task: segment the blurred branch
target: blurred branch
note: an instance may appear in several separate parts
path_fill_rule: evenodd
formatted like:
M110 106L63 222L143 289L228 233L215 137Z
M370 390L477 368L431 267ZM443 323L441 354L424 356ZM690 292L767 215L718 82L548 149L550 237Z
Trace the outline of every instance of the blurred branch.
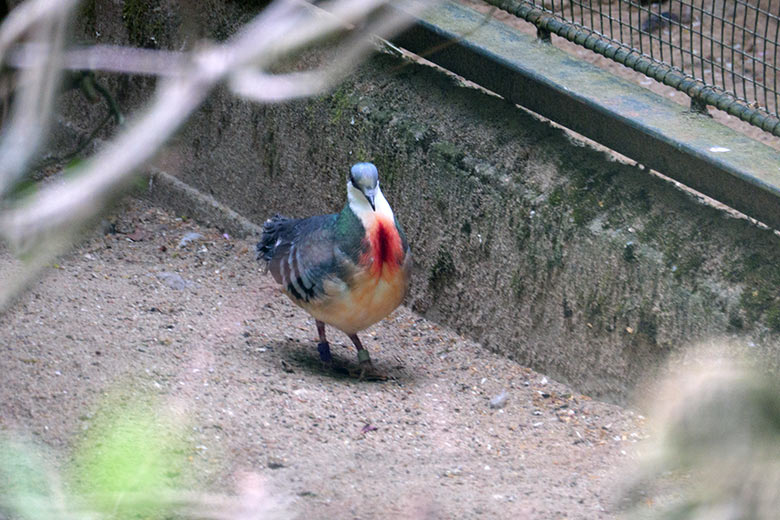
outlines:
M37 150L47 131L52 117L54 95L58 86L61 70L58 65L64 43L69 11L63 9L71 6L74 2L68 0L63 2L49 1L37 1L22 5L21 14L14 10L0 27L0 64L10 41L29 31L38 41L49 40L49 53L37 55L30 68L23 71L21 81L26 87L17 93L17 98L12 107L12 117L0 142L0 155L3 159L0 163L0 196L4 195L24 172L29 161ZM37 14L41 20L34 19Z
M371 53L375 45L373 34L393 34L409 23L408 19L401 15L382 10L376 18L372 20L364 27L358 30L339 47L335 53L338 59L322 68L310 71L281 74L269 74L263 71L249 68L239 70L230 77L229 86L234 93L255 101L270 102L314 95L334 86Z
M52 497L35 494L21 494L11 497L0 497L24 503L27 509L34 511L39 519L77 520L98 519L106 517L92 510L88 505L103 500L120 500L128 510L141 510L149 508L168 511L175 514L180 518L207 520L269 520L275 518L290 518L283 502L267 494L262 478L256 474L251 473L243 476L243 480L239 482L237 495L229 495L173 489L162 489L153 495L146 493L122 492L121 497L107 496L81 496L72 497L71 503L67 503L61 489L57 491L57 496ZM56 476L50 476L55 482L59 481Z
M9 47L22 38L26 32L45 19L62 19L66 18L78 2L77 0L28 0L12 10L0 25L0 59L8 52Z
M0 234L17 249L25 248L77 230L93 217L136 171L146 163L201 104L216 86L224 82L237 95L260 101L277 101L316 94L334 85L372 50L370 36L357 30L329 65L317 70L278 75L266 72L274 63L312 43L344 31L372 15L373 19L366 25L372 32L386 35L399 29L405 21L395 12L380 10L387 0L337 0L318 4L319 9L299 0L277 0L223 44L203 47L188 53L143 50L112 46L89 47L63 51L65 21L75 2L30 0L20 7L22 15L10 16L0 29L0 59L23 69L28 85L15 101L14 116L0 144L0 194L5 193L19 176L38 146L52 115L52 101L61 69L70 67L159 76L164 79L147 108L113 140L81 166L67 182L45 186L27 199L6 207L0 214ZM44 28L36 42L10 48L28 29L37 24ZM393 3L410 11L431 3L411 0ZM45 256L60 254L68 247L60 244ZM47 10L42 7L57 3L58 9ZM7 303L10 296L6 294L0 305ZM34 263L34 269L41 269L40 262Z
M157 50L129 47L117 45L95 45L93 46L67 49L63 52L60 66L64 69L73 70L86 70L165 77L180 74L189 58L187 53L173 51ZM49 52L49 46L43 43L23 43L15 46L8 51L6 62L11 67L22 69L32 67L38 56Z
M100 453L101 463L109 467L109 474L99 473L111 481L100 481L106 489L94 487L84 494L77 493L79 483L69 482L67 471L61 474L54 470L43 456L44 449L29 442L6 435L0 435L0 519L7 513L21 520L97 520L113 518L141 518L153 513L157 517L211 520L269 520L290 518L288 507L289 501L283 494L271 493L263 477L250 471L236 474L235 494L223 494L173 488L141 482L139 491L134 479L139 476L137 464L144 461L132 460L135 452L162 447L170 450L172 441L148 437L154 430L150 430L137 437L127 437L123 429L129 427L142 427L144 423L136 417L127 422L113 423L70 457L71 464L85 450ZM147 426L166 429L166 423L154 420ZM165 464L155 469L167 470L176 460L166 459ZM95 468L80 467L80 479ZM154 474L142 474L147 478L154 479ZM114 503L122 507L105 507Z

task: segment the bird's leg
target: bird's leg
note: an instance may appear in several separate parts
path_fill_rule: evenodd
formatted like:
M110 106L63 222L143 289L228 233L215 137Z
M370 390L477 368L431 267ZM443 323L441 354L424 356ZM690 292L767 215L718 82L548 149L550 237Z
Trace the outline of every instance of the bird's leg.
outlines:
M388 377L376 371L371 362L368 350L364 348L357 334L350 334L349 337L355 346L358 352L359 368L359 379L378 380L387 380Z
M327 343L325 328L325 323L316 319L316 324L318 332L319 338L319 342L317 347L321 360L323 364L330 365L332 358L328 341Z

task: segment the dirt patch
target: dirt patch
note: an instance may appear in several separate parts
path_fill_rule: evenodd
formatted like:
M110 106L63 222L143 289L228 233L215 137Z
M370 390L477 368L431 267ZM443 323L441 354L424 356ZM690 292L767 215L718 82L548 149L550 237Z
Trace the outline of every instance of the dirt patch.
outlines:
M287 501L290 515L305 518L612 518L614 492L627 465L632 464L643 429L642 418L619 407L592 400L430 322L403 308L362 335L377 367L392 377L385 383L359 382L327 372L318 365L313 320L283 297L253 258L251 241L238 240L139 201L130 201L106 228L112 233L93 235L60 262L0 320L0 343L5 351L0 362L0 430L26 432L55 451L54 464L63 464L68 452L92 426L94 409L119 385L170 399L186 399L192 412L185 441L187 460L185 471L207 489L229 489L237 470L260 471L276 494ZM330 331L335 356L346 363L356 363L355 352L344 335ZM505 406L490 407L490 400L506 391ZM3 265L16 262L7 252L0 255Z

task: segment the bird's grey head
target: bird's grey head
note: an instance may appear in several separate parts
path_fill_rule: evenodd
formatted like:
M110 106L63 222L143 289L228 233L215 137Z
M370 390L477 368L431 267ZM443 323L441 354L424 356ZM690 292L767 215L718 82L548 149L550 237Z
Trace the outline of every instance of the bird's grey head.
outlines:
M371 163L364 162L353 165L350 171L348 181L354 187L363 193L373 209L375 209L375 198L378 188L378 172L376 167Z

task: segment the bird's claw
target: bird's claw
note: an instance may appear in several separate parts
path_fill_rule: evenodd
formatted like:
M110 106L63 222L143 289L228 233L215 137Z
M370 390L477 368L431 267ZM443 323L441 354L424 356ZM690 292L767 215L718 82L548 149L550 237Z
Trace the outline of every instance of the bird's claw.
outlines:
M380 372L378 372L369 359L365 361L361 361L359 367L357 371L357 376L359 381L387 381L388 377L384 374Z
M334 362L322 363L323 368L342 374L348 377L356 379L359 381L387 381L388 377L382 373L378 372L370 361L366 362L361 362L358 367L352 366L346 366L342 364Z
M363 349L358 351L359 366L357 368L349 366L345 366L335 361L332 357L328 342L320 342L318 345L318 351L320 355L320 359L323 369L330 370L342 373L350 377L358 379L360 381L384 381L389 380L387 376L377 371L371 361L367 350Z

